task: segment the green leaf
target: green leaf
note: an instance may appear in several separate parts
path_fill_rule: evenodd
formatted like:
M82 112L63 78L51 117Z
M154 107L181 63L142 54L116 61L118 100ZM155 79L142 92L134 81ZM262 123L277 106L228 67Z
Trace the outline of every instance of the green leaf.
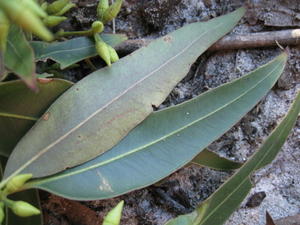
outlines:
M97 55L95 45L93 39L86 37L79 37L62 42L46 43L47 42L34 41L30 43L33 48L36 56L36 60L42 60L51 59L61 65L61 69L64 69L71 65L80 61L84 59L92 57ZM101 37L106 43L114 47L126 40L128 38L124 35L116 34L102 34Z
M241 78L212 90L184 103L152 114L131 132L117 145L109 151L93 160L50 177L34 181L28 186L44 189L67 198L82 200L86 200L110 198L155 183L186 164L190 161L202 150L228 130L236 123L261 99L276 82L283 70L287 58L287 54L282 54L268 64Z
M266 140L260 148L239 170L210 197L203 203L191 214L180 216L168 222L166 225L219 225L223 224L226 220L242 202L249 192L252 186L249 176L256 170L270 163L274 159L284 143L296 121L300 110L300 92L299 92L294 102L287 115ZM203 206L208 204L208 207L204 214L200 219L199 213L203 208ZM181 221L187 221L184 223Z
M17 75L32 89L36 89L35 70L34 54L33 51L25 37L22 30L19 27L12 25L9 32L7 43L7 49L4 56L4 63L7 68L11 71Z
M3 54L0 50L0 83L6 76L6 72L4 63L4 59Z
M191 24L155 41L130 55L121 59L110 68L106 67L88 76L76 84L61 96L46 112L47 120L40 119L34 128L30 130L18 144L9 159L4 175L5 179L0 186L5 184L8 177L21 173L32 173L36 178L56 173L70 167L81 164L105 152L116 144L133 128L147 117L153 110L152 106L159 106L174 87L187 73L191 64L197 59L198 55L204 51L213 43L234 27L246 10L242 8L230 14L205 22Z
M42 114L51 104L55 99L70 87L72 83L67 81L56 79L39 79L38 82L39 93L34 93L23 84L20 80L0 83L0 138L0 155L8 157L17 143L26 132L32 127L35 122L35 118L39 118Z
M231 170L239 168L242 164L242 163L235 162L219 156L219 155L207 149L205 149L197 155L191 162L191 163L206 167L207 167L218 170Z

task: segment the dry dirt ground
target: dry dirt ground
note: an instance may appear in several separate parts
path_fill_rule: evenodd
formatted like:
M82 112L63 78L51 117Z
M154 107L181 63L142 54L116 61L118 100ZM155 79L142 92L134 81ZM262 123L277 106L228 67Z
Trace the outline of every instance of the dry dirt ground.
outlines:
M121 225L161 225L170 219L180 214L191 212L199 203L205 199L229 177L230 173L191 166L182 169L172 175L159 184L118 197L114 199L81 203L77 205L44 193L42 194L46 225L74 224L99 224L94 221L90 222L78 219L71 212L73 206L86 211L86 215L91 215L91 218L102 218L105 213L121 199L125 199L125 206ZM126 0L120 16L116 21L116 33L125 33L131 38L155 38L163 35L186 24L197 21L204 21L231 11L242 5L247 4L249 11L232 33L238 34L294 28L300 25L300 3L296 0L255 0L249 1L233 0ZM297 124L276 160L270 165L256 173L253 177L254 188L238 210L228 220L227 225L264 225L266 210L275 219L300 214L300 120ZM285 114L295 95L300 89L300 47L290 47L290 57L284 73L276 85L263 100L234 127L222 137L209 147L221 155L237 161L244 162L258 147ZM248 49L210 53L206 53L198 59L187 76L173 91L160 108L179 103L191 98L207 90L239 77L265 63L278 54L280 50L276 48ZM68 23L74 28L83 29L95 19L96 0L77 0L79 7L70 13L71 19ZM107 31L112 31L108 26Z

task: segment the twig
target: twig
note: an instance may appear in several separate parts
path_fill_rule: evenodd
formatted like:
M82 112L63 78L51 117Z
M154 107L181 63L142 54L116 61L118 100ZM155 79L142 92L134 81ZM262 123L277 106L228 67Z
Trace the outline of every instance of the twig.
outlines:
M213 51L233 49L250 48L277 46L277 42L281 45L296 45L300 44L300 29L293 29L289 30L276 31L266 32L262 32L243 35L238 35L226 36L213 45L209 50Z
M221 39L208 49L210 51L231 50L234 49L266 47L277 46L279 42L279 44L284 46L289 45L300 45L300 29L291 29L289 30L276 31L266 32L262 32L249 34L239 35L227 35ZM153 39L137 39L135 40L127 40L117 47L117 50L122 53L126 54L130 53L139 48L148 45Z

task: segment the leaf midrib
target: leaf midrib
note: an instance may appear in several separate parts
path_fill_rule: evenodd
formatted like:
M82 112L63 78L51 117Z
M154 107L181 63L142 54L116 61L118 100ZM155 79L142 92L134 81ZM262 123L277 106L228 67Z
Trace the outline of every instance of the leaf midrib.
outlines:
M209 117L215 113L223 109L233 103L237 101L260 84L262 82L268 78L281 64L279 64L261 80L255 85L246 92L245 92L241 95L228 103L206 115L184 126L183 127L165 135L147 144L120 155L118 156L97 164L69 173L56 176L52 178L44 179L43 178L43 182L38 182L40 183L44 183L50 180L50 182L56 180L66 177L71 176L85 172L99 167L123 158L124 158L148 147L166 139L169 137L174 135L200 121L205 119Z
M46 58L48 58L55 57L57 53L63 53L67 52L78 51L80 50L89 48L94 47L94 45L91 45L83 47L72 49L68 49L53 51L53 52L41 55L40 55L39 59ZM56 45L55 47L57 47Z
M13 51L19 60L22 60L22 56L20 55L19 54L19 53L13 44L10 40L7 40L7 42L11 47Z
M114 102L116 101L139 84L150 77L155 73L165 66L167 65L178 57L180 56L189 49L196 43L206 34L211 31L216 29L224 23L220 22L218 22L220 23L215 25L214 29L206 31L184 48L178 53L163 63L154 70L134 84L125 90L110 101L90 115L90 116L85 119L76 126L70 130L64 135L63 135L51 144L42 149L41 151L29 160L18 169L1 182L2 183L6 183L7 180L16 175L41 156L47 152L50 149L63 140L72 133L78 129L88 121L106 108Z

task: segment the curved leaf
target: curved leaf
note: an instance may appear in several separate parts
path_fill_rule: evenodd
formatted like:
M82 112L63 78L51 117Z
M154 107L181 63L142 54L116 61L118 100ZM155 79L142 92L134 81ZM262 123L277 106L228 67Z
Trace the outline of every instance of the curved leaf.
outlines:
M207 149L205 149L197 155L191 162L193 164L199 165L202 166L207 167L218 170L231 170L239 168L242 164L242 163L235 162L219 156L219 155Z
M300 91L295 100L288 113L282 121L265 141L256 153L225 183L212 195L205 201L191 214L180 216L168 222L166 225L222 225L226 220L242 202L249 192L252 186L249 176L256 170L272 162L280 150L297 119L300 109ZM203 216L198 212L202 211L203 207L207 207Z
M75 38L62 42L48 43L37 41L30 42L33 48L35 53L36 60L42 60L51 59L61 65L61 69L64 69L84 59L92 57L97 55L95 45L93 40L87 37L81 37ZM114 47L126 40L128 38L124 35L116 34L102 34L101 37L105 42Z
M12 25L9 32L7 43L7 49L4 56L4 63L7 68L17 75L31 88L36 90L35 71L34 55L33 51L25 37L22 30L18 26Z
M120 60L111 67L99 70L79 82L62 95L46 112L44 118L39 120L17 145L10 158L4 173L5 180L0 185L4 185L8 178L19 173L31 173L36 177L46 176L83 163L103 153L115 145L133 128L147 117L153 110L152 105L158 106L165 98L175 85L185 76L190 66L202 52L206 50L209 46L226 33L234 26L244 13L245 9L241 8L230 14L205 22L191 24L153 42L147 46Z
M26 132L32 127L35 122L35 118L39 118L42 114L49 106L60 95L70 87L72 83L68 81L57 79L42 79L38 81L39 93L35 93L26 87L20 80L0 83L0 149L0 155L8 157L17 143Z
M175 171L193 159L199 152L229 129L243 117L268 91L274 84L282 72L288 55L283 53L274 60L251 73L241 78L205 93L187 102L152 114L131 132L117 145L109 151L93 160L76 167L50 177L34 181L28 186L44 189L67 198L85 200L110 198L154 183Z

